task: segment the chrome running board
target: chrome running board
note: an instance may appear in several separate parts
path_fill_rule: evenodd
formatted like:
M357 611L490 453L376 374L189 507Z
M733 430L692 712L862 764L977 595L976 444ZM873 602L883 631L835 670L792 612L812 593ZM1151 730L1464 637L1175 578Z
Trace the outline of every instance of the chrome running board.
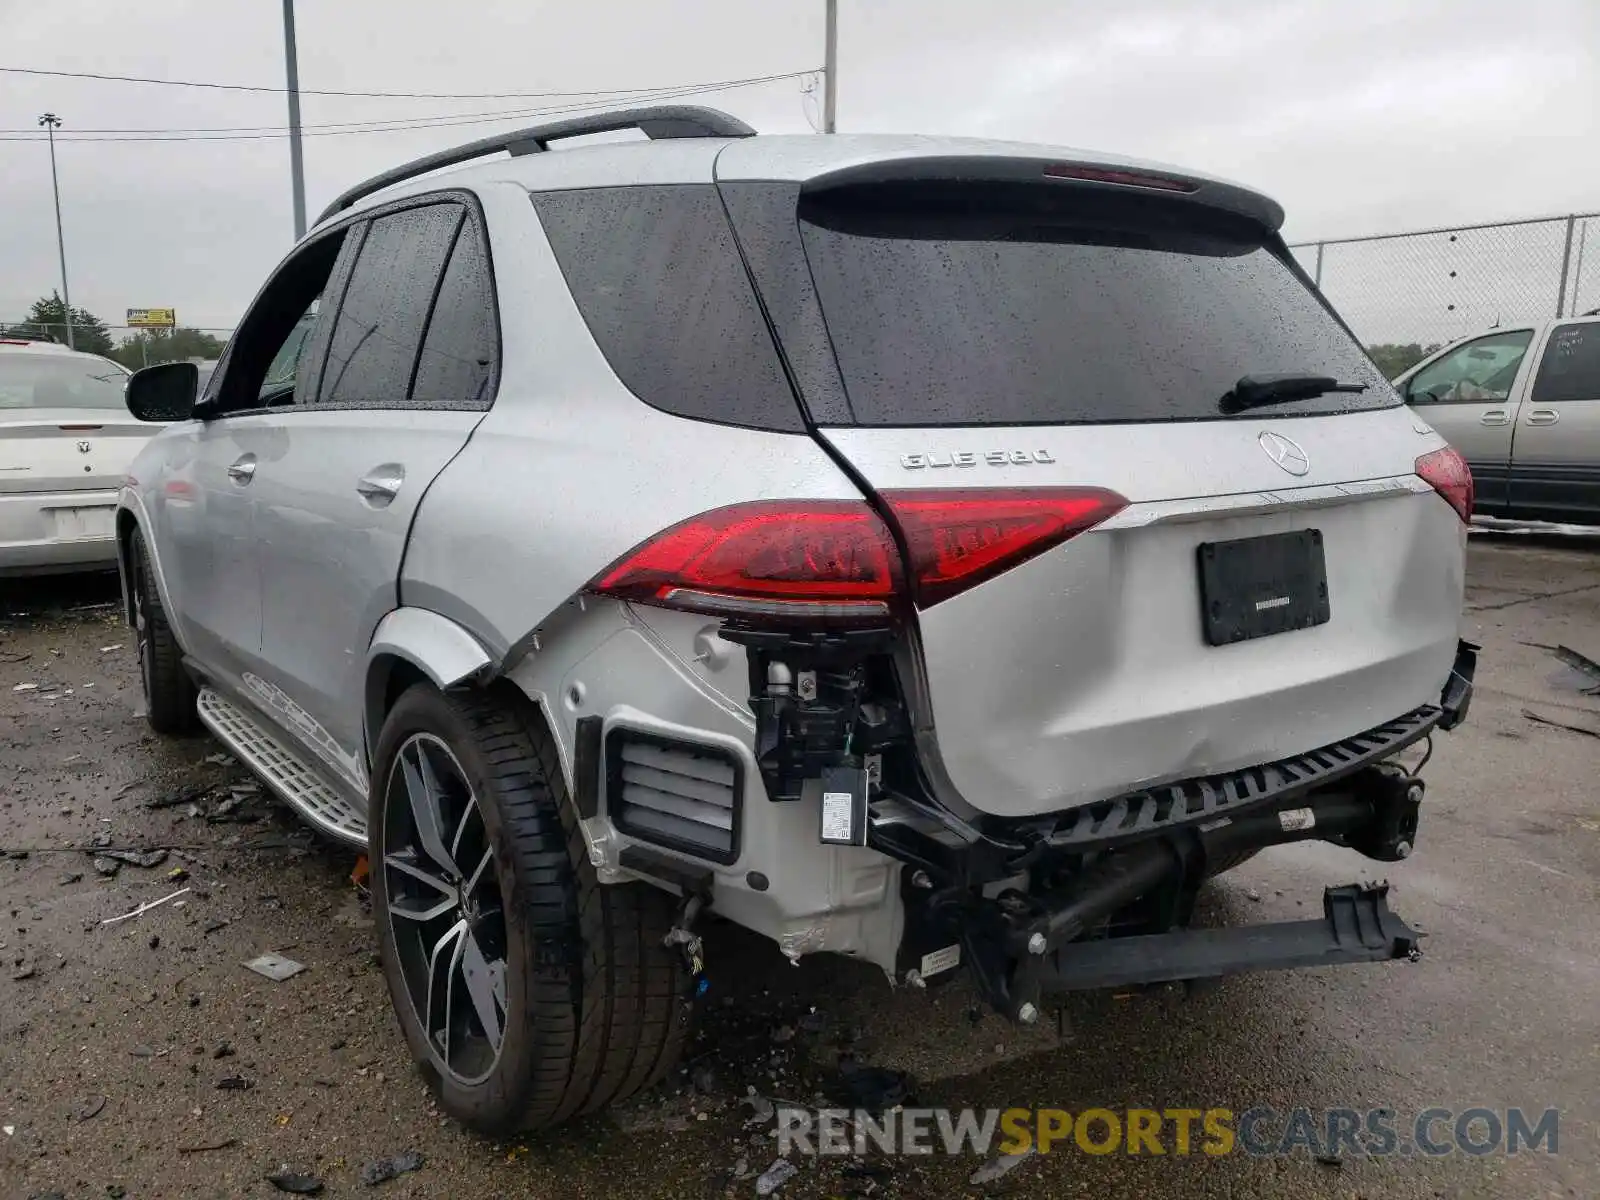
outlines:
M309 824L329 837L365 848L367 841L366 819L350 803L258 716L245 706L233 702L212 687L201 689L196 707L203 725Z

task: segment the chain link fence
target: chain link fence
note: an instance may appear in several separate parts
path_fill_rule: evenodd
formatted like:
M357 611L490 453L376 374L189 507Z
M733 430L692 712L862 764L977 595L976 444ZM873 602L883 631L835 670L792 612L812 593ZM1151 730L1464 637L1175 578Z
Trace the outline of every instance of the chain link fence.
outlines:
M1290 249L1364 343L1370 346L1432 346L1502 324L1578 314L1600 308L1600 213L1576 215L1293 244Z

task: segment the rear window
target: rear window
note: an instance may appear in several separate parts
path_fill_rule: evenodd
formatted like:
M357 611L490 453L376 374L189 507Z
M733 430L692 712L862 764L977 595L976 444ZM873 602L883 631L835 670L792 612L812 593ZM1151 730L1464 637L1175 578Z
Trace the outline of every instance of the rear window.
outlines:
M532 198L569 288L591 332L619 379L643 402L676 415L726 424L779 431L803 430L800 409L789 386L713 184L616 187L537 193Z
M0 410L40 408L123 409L127 374L108 360L22 353L12 354L0 351Z
M1399 398L1356 343L1257 227L1239 218L1168 200L1031 184L945 184L923 181L840 187L800 198L801 236L855 420L862 425L1031 424L1180 421L1223 417L1218 402L1246 374L1309 373L1367 385L1365 393L1339 393L1255 410L1275 416L1322 414L1394 406Z

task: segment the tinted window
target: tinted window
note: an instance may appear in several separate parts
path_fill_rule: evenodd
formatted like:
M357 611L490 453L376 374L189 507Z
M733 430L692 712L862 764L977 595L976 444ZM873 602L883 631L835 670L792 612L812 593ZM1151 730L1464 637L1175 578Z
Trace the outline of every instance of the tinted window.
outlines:
M1493 402L1507 400L1532 336L1528 329L1494 334L1465 343L1417 372L1406 384L1407 395L1416 403Z
M319 395L321 403L393 404L406 402L422 336L446 260L464 212L459 205L449 204L407 209L373 220L357 258L338 312Z
M418 403L487 407L492 398L491 389L497 348L497 331L491 275L481 236L473 221L463 222L442 280L416 369L411 399Z
M1183 203L1037 185L920 183L840 187L801 200L802 237L855 418L867 425L992 424L1157 421L1220 418L1219 401L1245 374L1310 373L1367 385L1367 391L1273 405L1273 416L1329 413L1395 405L1395 392L1331 313L1266 241L1266 234L1245 220Z
M593 189L536 194L534 201L570 289L596 341L621 381L644 402L678 415L736 425L779 430L801 430L800 416L714 188L710 184Z
M9 352L0 348L0 411L33 408L74 408L123 410L127 373L110 361L88 357Z
M1542 358L1530 400L1535 404L1581 400L1600 400L1600 323L1562 324L1553 330Z

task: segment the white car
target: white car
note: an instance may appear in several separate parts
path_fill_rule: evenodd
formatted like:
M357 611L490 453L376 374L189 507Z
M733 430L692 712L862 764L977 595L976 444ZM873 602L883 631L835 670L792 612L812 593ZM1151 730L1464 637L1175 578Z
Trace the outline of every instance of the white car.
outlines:
M110 359L54 344L0 337L0 577L114 568L117 562L114 518L117 499L128 466L154 430L129 416L123 400L129 371Z

